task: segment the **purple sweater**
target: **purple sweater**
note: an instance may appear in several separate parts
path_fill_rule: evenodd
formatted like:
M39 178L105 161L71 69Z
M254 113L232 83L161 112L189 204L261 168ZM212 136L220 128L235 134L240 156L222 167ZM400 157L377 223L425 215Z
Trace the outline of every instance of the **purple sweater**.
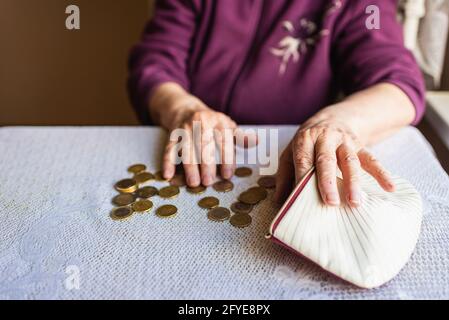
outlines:
M142 122L151 123L147 109L149 97L153 89L163 82L171 81L179 84L214 109L226 113L239 124L300 124L322 108L334 102L340 93L349 94L382 82L396 85L406 93L416 108L415 125L422 117L425 106L425 90L421 73L412 55L403 45L402 28L396 20L396 0L388 0L188 0L158 0L154 19L148 25L139 44L133 48L130 59L129 89L132 102ZM380 30L368 29L365 22L369 17L365 8L374 3L380 8Z

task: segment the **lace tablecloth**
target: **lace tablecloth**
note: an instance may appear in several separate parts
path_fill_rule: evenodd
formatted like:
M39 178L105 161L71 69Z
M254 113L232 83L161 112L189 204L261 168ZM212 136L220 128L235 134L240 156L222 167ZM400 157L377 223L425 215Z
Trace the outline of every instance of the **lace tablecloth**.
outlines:
M106 299L113 298L138 299L142 298L211 299L352 299L375 298L399 299L430 298L449 298L449 179L435 158L428 144L416 129L407 128L375 147L373 151L392 172L408 179L422 194L425 211L421 237L411 260L397 277L383 287L373 290L361 290L339 280L263 238L278 207L270 201L263 202L253 213L253 224L247 229L235 229L228 223L213 223L196 204L199 197L183 192L177 199L169 201L155 198L155 206L169 202L179 206L179 214L171 219L159 219L154 213L136 216L125 222L112 221L109 216L114 182L127 176L126 166L138 162L146 163L152 171L158 170L164 134L160 129L135 127L45 128L0 128L0 298L36 299ZM223 205L229 206L238 194L256 181L257 176L246 179L235 179L235 191L220 196ZM295 128L282 126L279 132L282 149L294 134ZM206 195L216 194L211 188Z

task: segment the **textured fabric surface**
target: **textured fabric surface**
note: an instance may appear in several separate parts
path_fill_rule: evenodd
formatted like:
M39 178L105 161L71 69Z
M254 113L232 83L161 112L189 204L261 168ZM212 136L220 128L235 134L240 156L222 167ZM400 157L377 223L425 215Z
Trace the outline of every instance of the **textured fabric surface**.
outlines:
M153 214L138 215L125 222L112 221L109 216L114 182L128 175L125 168L132 163L144 162L152 172L159 168L159 157L164 133L156 128L0 128L0 135L0 298L95 299L117 298L240 299L362 299L449 298L449 180L437 161L427 143L416 129L407 128L372 149L391 171L409 180L422 195L424 203L424 221L417 247L410 261L395 279L376 290L358 289L330 275L264 238L272 219L279 208L267 199L253 211L253 223L249 228L241 230L231 227L229 223L215 223L208 220L205 212L196 205L198 198L183 191L177 199L169 201L155 198L155 206L171 202L180 208L178 215L172 219L160 219ZM244 179L234 178L235 191L220 196L223 205L229 206L238 194L256 181L257 175ZM292 127L282 127L279 132L282 149L296 130ZM79 289L73 289L68 280L79 272ZM212 189L205 194L216 195Z

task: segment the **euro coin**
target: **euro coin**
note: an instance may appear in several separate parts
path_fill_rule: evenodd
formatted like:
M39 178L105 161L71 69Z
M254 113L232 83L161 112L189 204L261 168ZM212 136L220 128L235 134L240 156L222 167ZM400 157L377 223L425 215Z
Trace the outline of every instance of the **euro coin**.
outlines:
M248 226L251 224L252 220L251 216L247 214L235 214L230 218L230 222L234 227L243 228Z
M123 179L116 183L115 187L116 189L117 190L122 193L133 193L137 188L137 182L133 179Z
M134 176L134 178L138 184L142 184L147 182L153 180L154 178L153 174L152 174L148 172L140 172Z
M262 188L270 189L275 188L276 184L276 180L274 176L265 176L260 178L259 178L258 182L259 186L264 187Z
M169 187L165 187L159 190L159 196L163 198L168 199L173 198L178 195L180 191L179 188L180 187L172 186L167 186Z
M151 186L144 186L146 187L139 188L135 193L135 195L139 198L147 199L152 197L158 194L158 190L155 187Z
M170 185L174 186L181 187L186 185L186 181L185 176L184 174L176 174L170 181Z
M163 182L168 180L164 178L162 172L163 171L159 171L155 173L154 176L154 177L156 181L160 181Z
M134 211L134 212L138 212L141 213L149 211L153 206L153 202L149 200L140 200L133 203L132 207Z
M219 201L217 198L213 197L205 197L198 202L198 205L202 208L207 209L211 209L218 206L219 205Z
M247 177L252 175L252 169L251 169L247 167L240 167L235 170L235 175L238 177Z
M231 205L230 209L235 213L243 214L247 214L251 212L253 208L253 205L244 203L242 202L236 202Z
M156 214L160 217L167 218L173 216L177 213L177 209L175 206L171 205L163 205L157 209Z
M135 196L132 194L119 194L112 199L112 203L120 207L129 205L135 201Z
M241 202L250 205L254 205L260 202L261 200L259 196L254 192L244 191L246 192L241 193L238 198L239 202Z
M128 172L129 172L135 175L146 170L146 166L143 164L136 164L134 165L133 165L128 168Z
M230 216L230 212L227 208L221 207L217 207L208 211L208 215L207 215L210 220L219 222L223 221L228 220Z
M133 210L129 207L118 207L120 208L116 208L111 212L110 217L114 220L123 220L127 219L132 216L133 212Z
M233 190L234 186L232 182L228 180L223 180L216 182L213 184L213 188L218 192L228 192Z
M187 187L186 189L189 193L194 194L201 194L205 192L206 191L206 187L205 187L201 185L200 185L196 187Z
M261 201L267 198L268 194L267 190L264 188L259 186L257 187L252 187L246 191L253 193L259 198L259 201Z

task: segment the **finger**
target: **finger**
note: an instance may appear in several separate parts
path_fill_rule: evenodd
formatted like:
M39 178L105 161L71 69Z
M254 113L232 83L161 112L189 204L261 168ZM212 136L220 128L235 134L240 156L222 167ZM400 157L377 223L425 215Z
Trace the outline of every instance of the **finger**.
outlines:
M224 128L220 126L217 131L216 138L217 145L219 146L221 162L221 174L222 178L227 179L231 179L234 173L235 167L235 156L234 133L234 128Z
M236 143L239 147L243 147L248 149L257 146L259 142L258 136L256 132L252 129L245 130L245 131L239 128L235 130Z
M323 134L318 137L315 147L315 161L317 172L319 190L324 202L329 205L336 206L340 204L340 198L337 187L336 180L336 168L337 164L336 153L336 148L334 139L331 135Z
M365 149L362 149L358 154L361 164L362 168L367 172L374 177L381 187L386 191L390 192L394 192L395 186L390 174L388 172L380 163L374 156Z
M343 177L343 187L345 196L348 204L355 207L361 205L361 190L359 178L360 172L360 164L359 159L356 153L353 148L346 144L342 144L337 150L338 164L342 173Z
M163 165L162 164L163 170L163 177L168 180L172 179L175 173L176 148L175 148L177 141L169 140L165 148L163 159L162 161Z
M302 179L313 166L314 160L314 142L310 133L310 130L302 130L295 136L293 144L292 142L293 150L292 159L293 159L296 182L297 184Z
M204 186L208 186L212 184L216 177L216 172L215 149L215 145L214 134L213 129L206 126L203 126L201 137L201 144L200 148L201 156L201 161L200 165L201 173L201 181Z
M197 160L195 148L193 141L191 128L186 128L185 140L182 146L182 159L184 170L186 175L186 179L187 185L191 187L195 187L199 185L201 181L200 176Z
M276 187L274 196L274 200L279 203L283 203L287 198L294 186L294 181L292 173L293 173L295 169L294 167L292 147L292 143L291 142L283 152L280 158L278 171L276 175Z

